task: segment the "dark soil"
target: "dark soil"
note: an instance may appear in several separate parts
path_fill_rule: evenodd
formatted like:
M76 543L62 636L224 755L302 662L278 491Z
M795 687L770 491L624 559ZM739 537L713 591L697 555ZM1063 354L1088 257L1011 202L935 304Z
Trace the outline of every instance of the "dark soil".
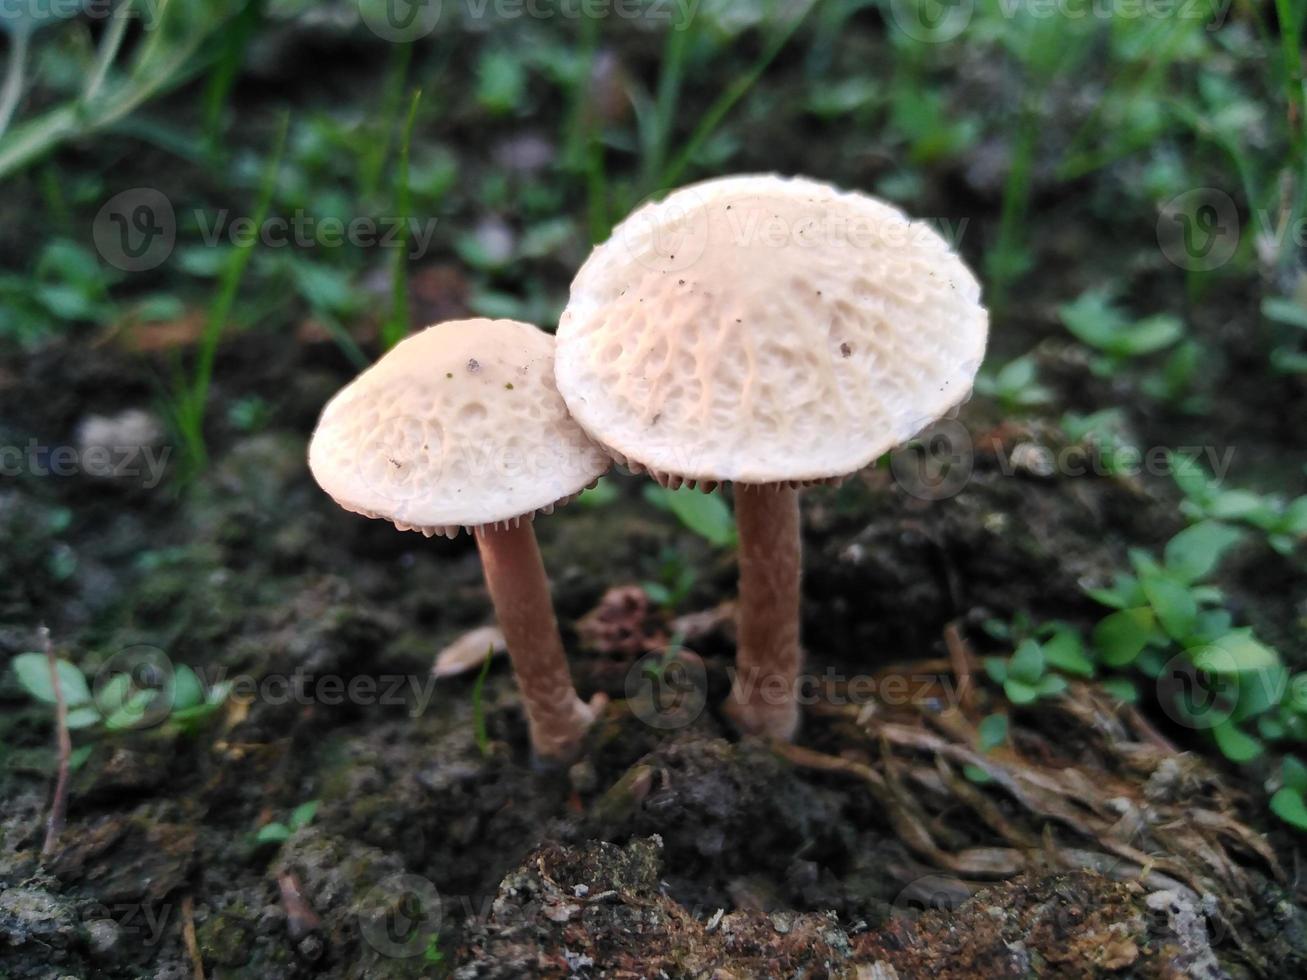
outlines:
M145 732L76 738L92 750L73 778L68 825L54 859L38 861L53 762L48 712L10 683L2 691L0 970L7 978L188 976L194 949L213 977L586 975L1149 976L1291 975L1307 965L1302 912L1264 869L1249 873L1242 906L1207 908L1146 878L1040 863L969 898L982 881L908 854L894 812L858 781L799 768L764 744L738 741L717 712L732 651L728 624L688 642L707 663L708 709L680 731L646 727L623 700L626 672L643 643L666 639L667 622L641 603L620 635L588 629L586 650L572 629L613 587L655 578L668 548L701 571L680 612L712 609L733 591L732 563L641 504L639 480L620 478L621 500L600 510L574 506L538 523L581 690L613 697L586 758L568 771L538 769L528 757L523 716L505 666L491 670L482 699L488 742L477 744L472 673L427 687L434 651L491 616L470 540L428 540L343 513L313 486L303 463L306 434L319 404L348 374L329 349L251 337L220 373L244 371L275 408L276 425L256 434L219 431L213 468L181 496L146 490L127 479L31 476L4 484L0 512L8 545L0 557L0 651L9 656L34 647L36 622L48 622L62 651L90 674L126 645L154 645L211 681L244 675L262 686L194 732L168 723ZM916 499L885 469L806 495L806 634L813 674L849 677L904 662L914 711L937 708L944 628L955 621L984 650L980 621L1016 613L1088 623L1094 612L1080 588L1123 566L1125 544L1161 543L1180 525L1166 484L1006 475L996 454L1044 437L1039 429L996 423L995 407L976 400L962 416L978 437L975 473L954 498ZM5 442L67 443L84 415L148 405L152 382L137 360L108 347L74 357L55 349L0 385ZM1250 547L1228 581L1248 620L1270 636L1295 629L1290 600L1258 589L1275 557ZM810 709L801 741L855 761L879 753L835 716ZM282 843L257 843L257 828L313 798L322 802L313 822ZM431 925L419 946L375 939L385 911ZM1065 729L1035 707L1020 714L1032 750ZM1237 793L1245 773L1204 776L1231 785L1241 818L1264 828L1267 814ZM334 704L326 680L375 682L370 695ZM1089 749L1064 742L1068 762L1089 759ZM1142 790L1154 769L1122 776ZM1027 826L1032 844L1050 829L1038 820ZM964 837L984 845L973 816Z

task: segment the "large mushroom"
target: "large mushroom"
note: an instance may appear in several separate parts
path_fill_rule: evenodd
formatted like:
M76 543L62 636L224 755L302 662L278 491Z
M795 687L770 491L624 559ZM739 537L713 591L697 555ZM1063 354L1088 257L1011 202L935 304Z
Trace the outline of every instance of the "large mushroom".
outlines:
M708 490L733 481L740 545L738 664L727 711L743 731L790 739L799 721L794 691L800 665L800 522L797 489L808 484L839 481L910 438L967 397L985 348L989 322L976 278L938 233L881 201L802 178L739 175L688 186L634 212L590 256L577 275L559 328L555 367L559 389L576 421L619 461L672 487L686 484Z
M595 713L576 696L554 616L548 583L532 525L536 513L548 513L594 483L612 463L570 418L555 385L553 369L554 338L531 325L509 320L474 319L441 323L403 341L336 395L324 409L309 448L309 466L320 486L347 510L393 522L398 529L452 537L465 528L474 534L482 559L484 575L506 642L526 711L534 752L544 760L565 760L576 752Z

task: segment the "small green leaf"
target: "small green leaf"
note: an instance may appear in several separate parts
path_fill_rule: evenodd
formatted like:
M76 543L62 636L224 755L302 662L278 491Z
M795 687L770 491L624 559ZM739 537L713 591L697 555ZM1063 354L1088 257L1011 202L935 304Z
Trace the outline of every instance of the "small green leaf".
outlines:
M1114 612L1096 625L1094 632L1094 645L1104 663L1114 667L1124 666L1135 660L1153 635L1156 623L1154 615L1150 608L1142 607Z
M1232 762L1240 764L1248 762L1257 757L1264 751L1264 747L1260 741L1239 729L1234 723L1227 719L1218 723L1211 729L1218 747L1224 756Z
M1184 334L1184 324L1178 317L1168 314L1157 314L1136 322L1123 332L1111 352L1125 354L1129 356L1141 356L1161 350L1175 343Z
M1102 689L1112 697L1130 704L1137 703L1138 699L1138 691L1133 682L1126 678L1116 677L1106 679L1101 682Z
M1036 686L1039 697L1052 697L1064 693L1068 685L1066 679L1060 675L1054 674L1047 674L1039 680Z
M963 775L970 781L979 785L983 785L993 782L992 777L983 769L973 764L968 763L963 766Z
M1294 674L1289 683L1285 700L1286 706L1300 714L1307 715L1307 671Z
M999 388L1008 391L1016 391L1034 382L1036 375L1036 365L1032 356L1026 355L1012 360L999 370L996 379Z
M1067 329L1078 339L1089 346L1102 350L1108 350L1116 343L1118 335L1125 329L1126 320L1122 313L1113 305L1107 293L1100 291L1087 291L1072 302L1062 305L1059 309L1059 315Z
M133 692L120 707L107 716L104 723L106 728L111 731L131 730L139 726L151 707L155 698L160 696L158 691L151 689L144 689Z
M1082 639L1079 633L1073 629L1063 628L1042 644L1045 658L1050 665L1060 670L1082 677L1092 677L1095 670L1094 665L1085 653Z
M980 750L986 753L1003 744L1007 740L1008 726L1008 720L1006 714L996 713L987 716L980 722L978 729Z
M1307 494L1297 498L1288 505L1281 521L1281 527L1286 534L1302 536L1307 534Z
M1226 610L1222 609L1200 610L1195 622L1193 636L1200 642L1210 642L1230 632L1234 617ZM1197 599L1197 589L1195 595Z
M187 732L193 732L197 730L202 722L216 714L221 706L216 704L206 703L178 711L173 711L169 716L169 721Z
M667 587L660 583L651 581L642 582L641 587L650 601L656 606L668 606L672 604L672 593Z
M645 498L652 500L661 499L667 508L689 529L716 547L733 547L737 541L734 518L730 509L720 494L716 493L709 494L685 488L674 491L659 487L650 487Z
M71 772L75 772L83 766L93 751L95 745L84 745L75 749L70 753L69 760L69 768Z
M985 657L983 663L987 676L994 682L1001 685L1007 680L1008 674L1008 667L1007 662L1003 657Z
M1169 452L1168 457L1172 477L1185 496L1191 500L1200 503L1207 499L1210 489L1210 482L1203 467L1194 455Z
M1117 609L1126 609L1144 604L1146 600L1138 580L1135 576L1127 574L1116 574L1112 588L1107 589L1091 588L1085 589L1086 594L1102 604Z
M66 723L69 730L76 730L91 727L100 723L101 717L99 710L92 704L86 704L71 709L67 712Z
M1282 721L1268 714L1263 714L1256 719L1258 734L1264 739L1270 741L1277 741L1285 738L1288 729Z
M1249 629L1233 630L1191 654L1194 665L1215 675L1241 674L1266 670L1280 665L1280 658L1277 652L1256 640Z
M177 666L174 671L172 711L176 712L200 705L205 701L204 686L196 673L188 666L183 664Z
M1127 549L1127 555L1137 575L1141 577L1164 574L1163 568L1152 555L1142 548L1132 547Z
M36 700L53 705L56 700L48 660L44 654L31 652L17 655L11 662L19 684ZM56 659L56 667L65 705L70 708L84 704L92 699L85 677L77 667L68 661Z
M301 829L311 823L320 805L320 800L310 800L296 807L289 816L289 827L293 830Z
M1020 644L1008 663L1008 678L1030 685L1036 684L1044 673L1046 664L1044 653L1039 643L1032 639L1026 639Z
M291 836L291 829L279 822L271 822L258 829L255 838L257 843L278 843L283 842Z
M1282 820L1297 829L1307 831L1307 807L1302 790L1285 786L1276 792L1270 799L1269 806L1273 813Z
M1236 694L1233 718L1239 722L1262 714L1281 704L1288 687L1288 672L1280 663L1252 671L1242 672L1229 678Z
M613 481L607 477L602 477L595 486L582 492L575 502L580 506L592 508L601 508L609 505L620 497L620 493Z
M1003 685L1005 694L1012 703L1018 705L1024 705L1032 703L1039 697L1038 687L1010 678Z
M1287 325L1307 329L1307 309L1292 299L1281 297L1267 297L1262 300L1261 307L1261 313L1267 319Z
M1281 774L1283 784L1302 793L1307 793L1307 766L1294 755L1285 755L1281 763Z
M1185 583L1193 583L1203 578L1213 570L1223 555L1241 536L1240 532L1229 525L1214 521L1203 521L1180 532L1167 543L1164 550L1165 564L1170 573Z
M1190 635L1194 627L1198 612L1197 602L1185 584L1164 575L1151 575L1141 579L1142 587L1159 622L1170 637L1180 642Z

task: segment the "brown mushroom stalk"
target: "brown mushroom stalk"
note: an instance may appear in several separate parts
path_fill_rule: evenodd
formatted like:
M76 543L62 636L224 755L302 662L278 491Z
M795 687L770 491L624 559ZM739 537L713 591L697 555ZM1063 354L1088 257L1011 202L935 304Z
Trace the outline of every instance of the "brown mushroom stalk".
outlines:
M789 739L798 727L797 683L800 666L800 529L796 486L838 482L900 445L966 399L984 354L989 329L979 283L951 246L937 232L882 201L803 178L742 174L684 187L633 212L591 254L574 279L557 334L555 375L574 422L616 459L670 487L734 485L741 552L737 669L727 710L743 731Z
M743 732L789 740L794 735L799 718L795 692L801 661L799 634L800 606L801 545L798 490L782 484L736 486L735 505L739 544L739 617L736 671L726 712Z
M576 695L555 619L547 577L532 524L524 520L515 526L482 526L475 530L487 586L504 636L528 720L532 744L541 758L566 759L575 755L594 719L594 711Z
M404 340L339 393L324 409L309 448L309 465L319 484L346 510L393 522L399 529L452 537L464 530L474 533L483 561L484 574L517 678L535 755L542 760L567 761L577 752L597 709L581 702L574 690L551 603L549 586L533 529L533 518L569 501L610 468L610 460L571 419L553 378L554 337L519 321L477 319L442 323Z

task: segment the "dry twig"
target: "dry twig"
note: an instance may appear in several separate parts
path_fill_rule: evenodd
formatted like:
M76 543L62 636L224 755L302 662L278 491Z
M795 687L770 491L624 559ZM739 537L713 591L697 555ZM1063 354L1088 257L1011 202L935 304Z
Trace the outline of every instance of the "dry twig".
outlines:
M65 823L71 750L71 741L67 721L67 709L58 668L58 660L54 652L49 630L44 624L38 628L38 636L48 663L55 700L55 718L58 758L57 776L41 854L43 860L48 859L55 851Z
M183 940L193 967L193 980L205 980L205 975L202 958L198 943L194 921L194 904L192 895L185 895L181 903Z

